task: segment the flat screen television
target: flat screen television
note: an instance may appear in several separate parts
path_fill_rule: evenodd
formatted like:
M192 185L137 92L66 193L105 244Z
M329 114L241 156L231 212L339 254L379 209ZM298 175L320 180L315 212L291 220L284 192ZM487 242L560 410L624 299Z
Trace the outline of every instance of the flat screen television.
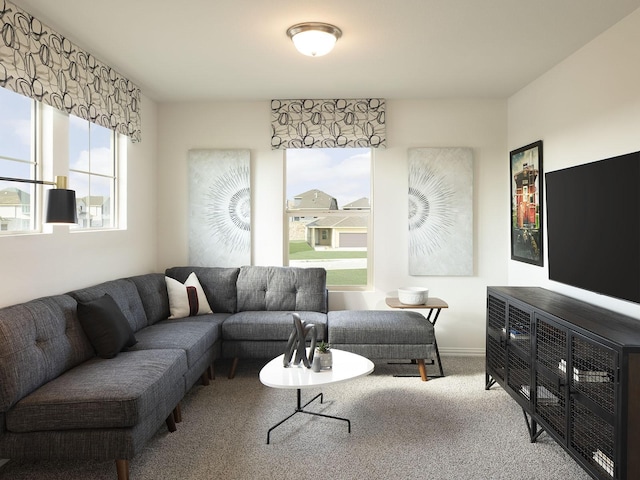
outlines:
M640 303L640 151L603 160L546 173L547 234L549 279L586 290L629 301Z

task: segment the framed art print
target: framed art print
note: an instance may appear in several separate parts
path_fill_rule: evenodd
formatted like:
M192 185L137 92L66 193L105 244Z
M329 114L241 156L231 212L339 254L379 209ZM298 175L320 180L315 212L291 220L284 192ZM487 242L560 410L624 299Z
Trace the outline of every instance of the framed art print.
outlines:
M543 246L542 205L543 197L542 190L543 160L542 141L538 141L510 152L511 215L511 259L539 266L543 266Z

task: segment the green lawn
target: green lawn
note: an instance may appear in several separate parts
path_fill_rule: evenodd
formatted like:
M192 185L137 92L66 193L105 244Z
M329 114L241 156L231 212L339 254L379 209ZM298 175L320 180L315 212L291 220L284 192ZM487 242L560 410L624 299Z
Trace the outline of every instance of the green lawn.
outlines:
M362 285L367 285L367 273L366 269L346 269L344 270L327 270L327 285L332 286Z
M329 259L352 258L367 258L367 251L316 251L312 249L306 241L292 241L289 245L289 260L318 260ZM327 270L327 286L334 286L361 285L366 285L367 281L367 269L345 269L339 270L335 270Z
M329 259L352 258L367 258L367 251L316 251L310 247L306 241L292 241L289 245L289 259L294 260L317 259Z

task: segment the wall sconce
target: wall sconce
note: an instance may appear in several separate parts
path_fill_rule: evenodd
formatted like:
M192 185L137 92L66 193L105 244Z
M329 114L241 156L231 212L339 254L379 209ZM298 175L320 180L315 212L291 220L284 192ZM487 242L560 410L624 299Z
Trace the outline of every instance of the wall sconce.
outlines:
M33 180L5 177L0 177L0 181L9 181L45 185L52 185L56 187L47 191L45 223L62 224L77 224L76 200L75 191L67 189L67 176L55 176L55 182L39 180Z
M292 40L297 50L304 55L316 57L324 55L330 52L333 48L338 39L342 36L342 31L337 27L329 24L317 22L306 22L297 24L292 26L287 30L287 34Z

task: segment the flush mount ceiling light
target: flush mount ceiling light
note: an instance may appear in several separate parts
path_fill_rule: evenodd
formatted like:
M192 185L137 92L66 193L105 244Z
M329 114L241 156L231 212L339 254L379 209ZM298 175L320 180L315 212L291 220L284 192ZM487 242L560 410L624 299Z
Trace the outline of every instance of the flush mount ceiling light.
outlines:
M342 35L342 31L337 27L329 24L317 22L306 22L293 25L287 30L287 34L292 40L297 50L304 55L316 57L325 55L332 50L336 42Z

